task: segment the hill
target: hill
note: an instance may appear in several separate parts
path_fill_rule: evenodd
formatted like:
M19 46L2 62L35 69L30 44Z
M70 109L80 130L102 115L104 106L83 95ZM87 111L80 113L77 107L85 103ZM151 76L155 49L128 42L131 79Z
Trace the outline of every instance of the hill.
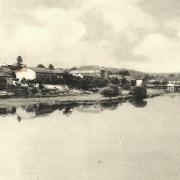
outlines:
M107 67L92 65L88 65L90 66L82 66L77 68L75 67L67 69L66 70L68 71L76 69L83 70L93 70L102 69L106 69L112 74L118 74L123 72L124 71L128 71L130 75L131 76L135 77L142 78L146 75L148 74L149 76L160 77L164 78L169 77L170 74L172 75L172 74L176 77L180 77L180 73L155 73L144 72L133 70L134 69L118 68Z

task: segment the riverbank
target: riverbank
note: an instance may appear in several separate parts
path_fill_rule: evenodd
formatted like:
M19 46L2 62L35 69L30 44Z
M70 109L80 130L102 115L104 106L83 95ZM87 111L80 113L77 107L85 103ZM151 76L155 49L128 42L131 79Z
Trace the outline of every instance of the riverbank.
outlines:
M122 100L127 97L127 95L108 98L106 97L104 97L98 93L94 93L96 94L84 94L76 96L71 96L73 95L67 96L52 97L38 98L19 98L1 99L0 102L0 106L19 106L35 104L42 103L51 103L49 104L58 103L68 103L89 102L97 102L115 100Z
M62 104L79 103L79 104L86 103L107 103L105 102L111 103L119 101L123 101L132 100L133 98L133 96L128 94L125 94L114 97L105 97L98 93L95 93L91 94L85 94L73 96L74 95L64 96L53 97L35 98L17 98L1 99L0 102L0 107L8 106L12 106L16 107L21 106L25 106L33 104L45 103L50 104ZM147 98L151 98L153 97L162 95L164 93L154 92L153 93L149 93Z

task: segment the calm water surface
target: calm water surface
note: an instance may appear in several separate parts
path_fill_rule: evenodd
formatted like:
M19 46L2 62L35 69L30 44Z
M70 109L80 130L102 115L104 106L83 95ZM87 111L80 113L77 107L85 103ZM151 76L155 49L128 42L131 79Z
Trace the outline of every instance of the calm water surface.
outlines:
M180 112L180 96L172 96L167 96L150 99L140 107L134 105L129 103L124 103L117 106L107 107L103 107L99 105L83 106L61 110L56 110L46 114L39 114L32 112L25 112L23 108L18 108L15 115L4 115L0 117L0 179L5 180L101 180L180 180Z

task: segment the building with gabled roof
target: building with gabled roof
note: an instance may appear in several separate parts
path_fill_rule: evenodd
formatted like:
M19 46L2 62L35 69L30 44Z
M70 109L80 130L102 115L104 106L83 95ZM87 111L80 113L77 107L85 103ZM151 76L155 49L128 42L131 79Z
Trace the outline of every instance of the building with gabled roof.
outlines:
M47 84L51 84L60 79L63 78L64 71L60 69L53 69L51 70L47 68L40 68L34 67L36 68L24 68L16 72L16 78L18 78L20 80L24 79L24 78L28 80L36 80L38 82Z
M71 74L75 76L84 77L95 77L104 79L108 79L108 70L106 68L97 66L83 66L81 67L76 69L69 72Z

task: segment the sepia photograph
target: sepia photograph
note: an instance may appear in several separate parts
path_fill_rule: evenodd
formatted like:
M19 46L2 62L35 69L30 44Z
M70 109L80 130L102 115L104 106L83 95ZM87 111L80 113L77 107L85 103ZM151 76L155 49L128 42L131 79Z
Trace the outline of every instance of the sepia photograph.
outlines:
M180 147L180 42L180 0L175 0L0 0L0 149L0 180L180 180L180 159L179 155Z

